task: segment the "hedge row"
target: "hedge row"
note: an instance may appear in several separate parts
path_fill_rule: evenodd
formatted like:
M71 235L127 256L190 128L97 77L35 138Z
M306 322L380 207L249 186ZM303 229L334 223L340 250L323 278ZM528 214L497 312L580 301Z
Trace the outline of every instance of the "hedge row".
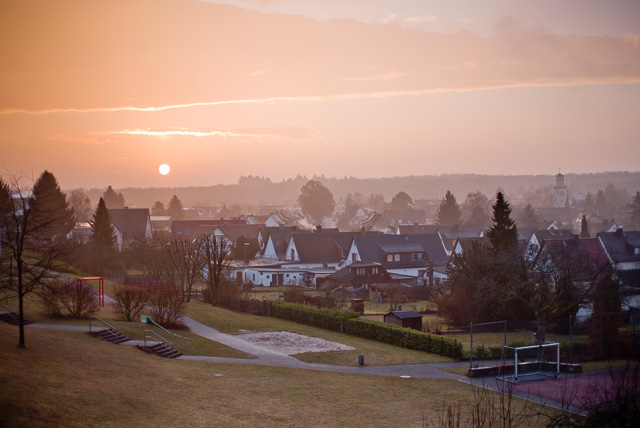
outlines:
M456 340L433 334L420 332L416 330L379 322L361 319L356 312L323 308L319 309L306 305L273 301L269 313L274 317L325 329L344 333L364 338L378 341L405 348L427 352L452 358L463 358L462 345Z

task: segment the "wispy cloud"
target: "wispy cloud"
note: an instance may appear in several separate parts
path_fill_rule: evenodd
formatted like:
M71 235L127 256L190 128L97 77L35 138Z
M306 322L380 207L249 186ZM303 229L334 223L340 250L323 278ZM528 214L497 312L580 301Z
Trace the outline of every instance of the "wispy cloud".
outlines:
M433 15L427 15L425 16L415 16L409 17L404 20L405 22L410 24L419 23L429 23L437 21L437 17Z
M319 135L303 128L293 128L255 128L237 129L231 130L227 129L201 130L185 128L157 129L143 128L117 130L105 132L104 134L111 135L125 135L155 137L165 137L177 136L201 138L220 138L225 140L236 139L246 140L250 139L261 140L269 140L292 141L301 142L319 138Z

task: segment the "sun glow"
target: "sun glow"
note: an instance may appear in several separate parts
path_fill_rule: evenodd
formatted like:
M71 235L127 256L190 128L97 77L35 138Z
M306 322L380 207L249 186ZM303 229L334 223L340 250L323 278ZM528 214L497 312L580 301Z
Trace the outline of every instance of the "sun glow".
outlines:
M167 164L161 164L158 169L160 174L162 175L166 175L169 174L170 170L170 166Z

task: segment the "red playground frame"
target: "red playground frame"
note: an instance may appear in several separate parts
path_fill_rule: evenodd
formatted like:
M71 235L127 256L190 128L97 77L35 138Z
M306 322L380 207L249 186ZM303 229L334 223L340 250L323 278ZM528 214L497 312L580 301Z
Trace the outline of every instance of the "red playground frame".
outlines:
M89 280L97 280L98 282L98 289L99 305L100 307L104 307L105 303L104 294L104 281L103 277L84 277L80 278L77 278L77 285L78 289L81 285L82 281Z

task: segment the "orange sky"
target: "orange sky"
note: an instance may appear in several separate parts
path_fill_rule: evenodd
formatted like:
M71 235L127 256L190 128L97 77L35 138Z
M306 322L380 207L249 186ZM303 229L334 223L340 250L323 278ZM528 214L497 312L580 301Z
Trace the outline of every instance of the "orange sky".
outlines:
M379 20L317 17L311 8L318 2L299 0L295 14L307 2L309 15L276 13L267 9L249 10L235 6L262 3L234 1L233 6L188 0L38 0L7 0L0 3L0 148L0 173L37 175L45 168L55 173L63 188L204 185L235 182L240 175L262 175L278 180L299 174L368 177L454 173L520 174L555 174L560 166L564 172L638 171L640 163L640 9L613 10L610 20L618 13L629 28L610 35L604 22L594 31L566 34L555 20L551 30L527 25L523 17L494 15L481 17L494 23L481 28L472 15L460 15L458 27L436 30L412 24L437 25L440 14L455 17L455 6L441 11L432 3L420 19L381 11ZM156 170L161 163L171 164L171 174L161 177ZM288 1L268 3L283 8ZM330 3L339 12L340 1Z

